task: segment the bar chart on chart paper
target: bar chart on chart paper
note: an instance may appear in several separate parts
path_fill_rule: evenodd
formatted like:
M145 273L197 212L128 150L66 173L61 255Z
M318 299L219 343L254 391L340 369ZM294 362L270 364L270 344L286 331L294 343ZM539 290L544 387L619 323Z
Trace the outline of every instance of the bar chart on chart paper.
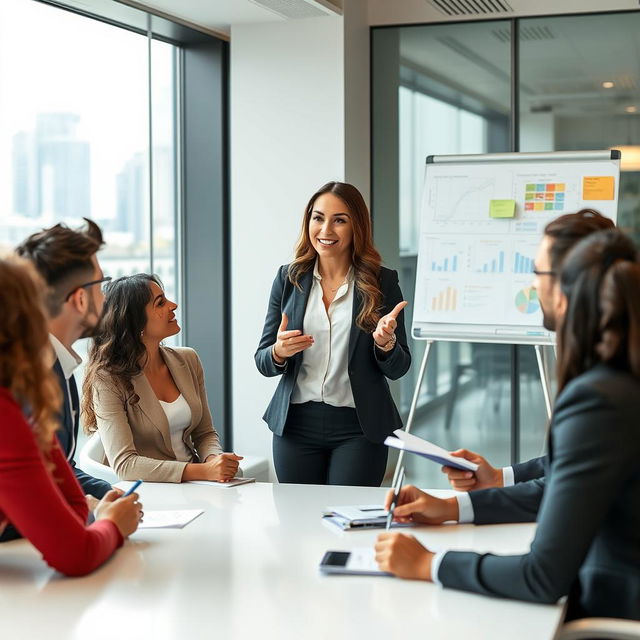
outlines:
M458 308L458 290L454 287L449 286L442 290L431 298L431 310L434 311L455 312Z
M538 245L548 222L557 216L594 204L584 201L585 195L602 199L596 208L615 220L617 205L610 197L619 173L619 166L609 160L556 162L551 154L543 160L515 161L484 162L463 156L457 161L449 160L427 164L421 214L421 228L417 260L413 323L414 336L448 338L454 336L470 339L490 333L492 340L500 341L496 332L505 329L504 335L514 336L512 329L522 330L523 335L542 335L542 314L536 292L532 287ZM510 205L499 209L496 202Z

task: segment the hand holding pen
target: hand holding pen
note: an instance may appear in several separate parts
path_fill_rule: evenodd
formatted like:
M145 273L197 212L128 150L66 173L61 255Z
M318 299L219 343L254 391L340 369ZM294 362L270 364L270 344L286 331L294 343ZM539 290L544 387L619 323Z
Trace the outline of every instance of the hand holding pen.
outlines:
M387 517L385 529L389 530L391 526L393 520L395 508L398 503L401 488L404 480L405 470L403 465L400 470L400 471L396 485L393 490L390 503L386 508L388 512ZM390 496L387 496L387 500L388 500Z
M142 481L138 480L128 491L123 494L118 491L113 489L106 494L99 503L95 511L96 521L105 519L113 522L116 526L121 534L125 539L137 529L139 523L143 516L142 505L138 500L139 496L135 491Z

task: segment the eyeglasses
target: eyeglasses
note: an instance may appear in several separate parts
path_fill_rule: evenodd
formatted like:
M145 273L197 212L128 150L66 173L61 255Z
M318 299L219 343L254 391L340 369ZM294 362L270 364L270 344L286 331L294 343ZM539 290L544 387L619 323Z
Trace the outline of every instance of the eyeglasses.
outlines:
M556 272L551 270L547 271L541 271L534 268L532 271L533 274L537 276L541 276L545 275L552 276L556 276Z
M97 284L101 284L109 282L112 280L112 277L108 276L100 279L88 282L77 286L67 294L68 295L64 298L64 302L67 302L70 297L79 289L83 288L87 288Z

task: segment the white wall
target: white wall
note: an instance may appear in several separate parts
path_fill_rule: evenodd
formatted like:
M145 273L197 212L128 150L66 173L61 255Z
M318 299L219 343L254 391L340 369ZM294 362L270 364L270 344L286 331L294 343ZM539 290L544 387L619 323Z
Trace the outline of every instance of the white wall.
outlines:
M344 178L344 122L342 17L329 17L232 27L230 52L231 184L233 392L234 447L237 452L271 458L271 433L261 418L278 382L277 378L263 378L256 369L253 357L262 329L270 288L278 266L289 261L299 230L303 209L310 195L326 181Z

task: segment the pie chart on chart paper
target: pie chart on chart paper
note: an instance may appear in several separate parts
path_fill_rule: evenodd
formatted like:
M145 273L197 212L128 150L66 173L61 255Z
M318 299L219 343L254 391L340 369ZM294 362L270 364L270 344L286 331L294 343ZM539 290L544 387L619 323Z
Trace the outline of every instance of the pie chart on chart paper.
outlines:
M527 287L518 292L515 298L515 304L518 311L524 314L532 314L538 311L540 308L537 292L531 287Z

